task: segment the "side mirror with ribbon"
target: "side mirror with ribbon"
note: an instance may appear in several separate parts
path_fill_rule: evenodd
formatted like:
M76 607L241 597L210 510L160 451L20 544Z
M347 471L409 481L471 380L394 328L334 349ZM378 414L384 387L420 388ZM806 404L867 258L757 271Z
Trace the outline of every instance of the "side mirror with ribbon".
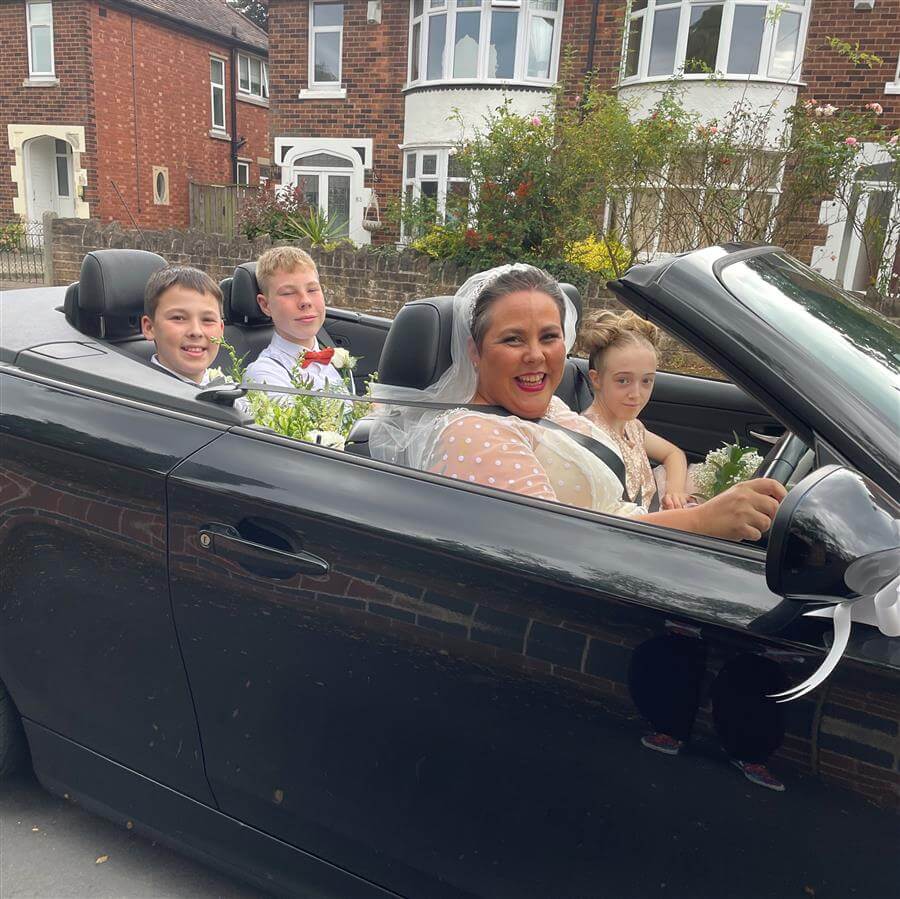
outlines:
M835 668L847 646L853 621L876 627L886 637L900 637L900 534L896 505L876 487L860 475L837 465L828 465L812 473L793 488L783 502L773 522L767 551L766 572L768 588L788 600L821 606L803 614L810 617L832 617L834 624L834 641L824 661L810 678L775 697L780 703L800 697L822 683Z

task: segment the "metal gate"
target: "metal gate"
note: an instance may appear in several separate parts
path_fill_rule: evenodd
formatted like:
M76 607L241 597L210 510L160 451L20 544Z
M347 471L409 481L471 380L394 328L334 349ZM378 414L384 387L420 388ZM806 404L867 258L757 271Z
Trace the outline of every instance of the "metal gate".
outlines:
M21 221L14 221L0 225L0 282L43 283L43 246L44 240L43 223L38 221L25 222Z

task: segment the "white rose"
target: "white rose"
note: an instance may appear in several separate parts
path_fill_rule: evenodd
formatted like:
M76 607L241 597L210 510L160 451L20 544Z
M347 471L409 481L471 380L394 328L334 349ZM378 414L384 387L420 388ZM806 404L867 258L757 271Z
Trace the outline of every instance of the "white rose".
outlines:
M333 366L338 369L347 367L350 362L351 358L349 351L344 348L336 348L331 361Z
M221 368L217 367L212 367L206 370L210 380L213 380L219 378L224 378L224 374Z

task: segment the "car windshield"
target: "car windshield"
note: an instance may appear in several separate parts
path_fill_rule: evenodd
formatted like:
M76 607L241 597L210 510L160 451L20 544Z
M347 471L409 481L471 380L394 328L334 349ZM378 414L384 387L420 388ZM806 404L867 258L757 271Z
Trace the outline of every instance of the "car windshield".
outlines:
M850 295L794 259L780 253L766 253L730 264L721 269L720 278L728 290L775 329L802 344L832 375L888 421L897 421L900 408L900 328L858 302Z

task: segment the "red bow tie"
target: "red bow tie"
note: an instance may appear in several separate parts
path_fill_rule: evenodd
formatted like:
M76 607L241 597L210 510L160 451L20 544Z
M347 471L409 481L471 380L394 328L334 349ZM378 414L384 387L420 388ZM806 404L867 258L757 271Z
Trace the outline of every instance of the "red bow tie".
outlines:
M333 346L325 349L317 351L308 351L304 354L300 364L302 369L307 368L311 363L316 362L325 365L330 363L335 352Z

